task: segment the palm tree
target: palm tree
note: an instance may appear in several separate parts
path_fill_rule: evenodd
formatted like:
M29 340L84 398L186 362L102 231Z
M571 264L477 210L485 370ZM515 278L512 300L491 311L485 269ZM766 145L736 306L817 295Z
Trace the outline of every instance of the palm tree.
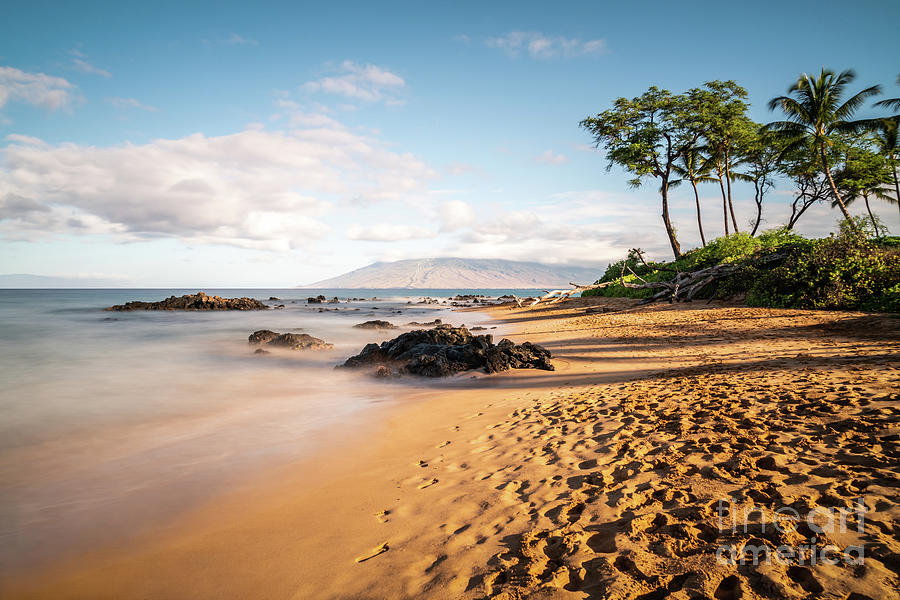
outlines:
M697 214L698 226L702 244L705 248L706 245L701 216L701 209L697 186L698 183L712 182L716 180L715 178L710 176L712 167L709 161L704 161L700 148L695 147L681 154L680 163L673 167L674 171L683 179L687 180L691 183L694 192Z
M897 171L900 161L900 140L898 140L898 128L900 128L900 116L895 116L890 118L882 119L879 124L874 137L875 143L880 153L886 157L891 170L895 195L892 201L897 204L900 209L900 182L898 182L898 176ZM891 201L889 197L884 199Z
M854 121L850 120L866 99L880 93L880 86L876 85L864 89L842 102L846 88L855 78L855 73L849 69L838 74L823 68L818 76L803 74L789 90L788 95L774 98L768 104L771 111L779 107L787 116L787 120L772 123L767 126L770 130L780 132L791 139L790 147L806 145L820 156L822 169L827 178L835 199L845 218L852 223L850 215L833 179L826 155L826 147L831 146L833 133L857 133L871 126L869 121Z

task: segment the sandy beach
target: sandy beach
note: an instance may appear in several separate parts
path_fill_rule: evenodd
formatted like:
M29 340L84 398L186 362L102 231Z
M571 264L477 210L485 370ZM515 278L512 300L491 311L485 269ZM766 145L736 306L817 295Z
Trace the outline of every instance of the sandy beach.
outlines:
M387 406L377 422L337 429L316 457L275 471L262 471L238 488L154 531L0 583L3 598L673 598L827 598L854 599L900 598L900 509L898 505L900 410L900 318L863 313L757 309L715 302L637 307L632 300L591 298L535 309L489 308L493 320L512 328L511 340L540 343L552 351L556 372L518 370L491 376L466 376L441 387L409 391L407 398ZM735 548L735 556L760 548L787 547L829 558L811 563L728 564L721 548ZM787 507L800 516L796 522L772 526ZM829 527L830 508L846 517L846 527ZM854 548L862 547L865 558L854 563Z

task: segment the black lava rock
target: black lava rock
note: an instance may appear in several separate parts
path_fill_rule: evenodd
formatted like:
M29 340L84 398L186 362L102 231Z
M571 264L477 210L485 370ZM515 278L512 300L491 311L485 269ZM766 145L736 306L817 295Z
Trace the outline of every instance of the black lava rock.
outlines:
M494 373L515 368L531 368L555 370L550 360L551 352L541 346L527 342L518 345L505 338L495 345L491 335L473 335L464 327L455 328L446 326L433 329L411 331L379 345L373 343L367 344L358 355L349 358L342 366L348 368L389 367L393 373L410 374L431 377L442 377L469 370L480 369L487 373Z

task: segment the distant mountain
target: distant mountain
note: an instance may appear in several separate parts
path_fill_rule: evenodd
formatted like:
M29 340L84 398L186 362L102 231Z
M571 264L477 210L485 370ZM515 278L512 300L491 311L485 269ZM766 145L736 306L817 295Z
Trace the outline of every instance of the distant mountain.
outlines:
M109 288L122 287L124 283L120 280L94 278L75 278L44 276L28 274L0 274L0 289L21 289L44 288Z
M600 269L492 259L434 258L406 260L391 262L378 262L333 278L302 286L308 288L413 288L448 289L539 289L568 287L569 282L592 283L603 274Z

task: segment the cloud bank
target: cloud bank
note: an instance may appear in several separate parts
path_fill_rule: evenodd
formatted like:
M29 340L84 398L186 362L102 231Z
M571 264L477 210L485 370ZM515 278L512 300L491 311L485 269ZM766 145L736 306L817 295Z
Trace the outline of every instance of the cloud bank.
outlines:
M178 139L160 139L147 144L100 148L74 144L50 145L26 136L8 136L0 168L0 237L33 240L64 233L107 234L123 241L167 237L202 243L218 243L258 249L285 250L302 246L325 235L331 229L321 219L336 203L402 201L422 193L433 171L415 156L388 151L378 139L360 135L338 126L284 131L249 130L212 138L199 133Z

